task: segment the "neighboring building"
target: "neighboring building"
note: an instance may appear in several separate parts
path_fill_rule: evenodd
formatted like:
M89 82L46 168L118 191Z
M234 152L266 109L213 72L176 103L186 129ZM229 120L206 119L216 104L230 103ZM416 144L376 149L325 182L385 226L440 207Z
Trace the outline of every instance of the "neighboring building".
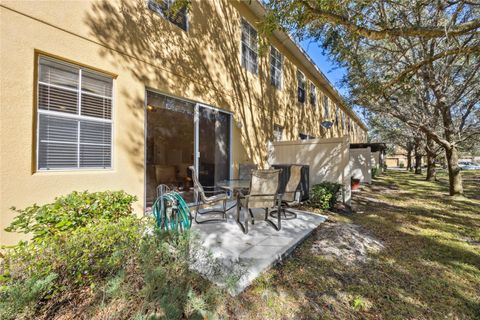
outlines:
M1 143L0 244L11 244L19 238L2 231L14 218L10 206L24 207L36 203L41 204L52 201L54 197L75 190L122 190L138 196L137 211L142 212L154 198L156 184L163 183L183 187L191 185L187 167L193 164L198 168L200 180L207 185L213 185L220 180L237 176L238 163L253 162L266 167L268 140L296 140L301 135L320 138L348 136L351 142L366 142L367 129L305 53L283 32L277 31L271 36L269 48L260 48L256 26L265 12L259 1L207 1L193 0L189 12L181 11L174 17L167 17L165 13L170 1L127 1L123 2L109 1L1 1L0 6L0 71L0 138ZM323 128L320 123L327 120L334 123L330 129Z
M387 168L396 167L405 167L406 169L407 163L407 157L403 154L394 154L390 155L387 155L385 159L385 163L387 167Z

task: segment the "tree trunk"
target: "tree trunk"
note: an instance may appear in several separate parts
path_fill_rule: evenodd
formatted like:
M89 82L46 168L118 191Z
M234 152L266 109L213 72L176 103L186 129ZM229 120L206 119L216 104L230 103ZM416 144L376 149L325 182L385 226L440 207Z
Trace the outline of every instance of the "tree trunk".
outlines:
M419 148L420 144L419 139L416 138L415 141L414 151L415 161L415 174L420 174L422 173L421 166L421 160L422 156L419 151Z
M427 171L426 180L429 181L436 181L436 170L435 165L436 161L436 157L429 154L427 156Z
M416 154L418 155L415 155L415 174L420 174L422 173L421 162L422 156L420 154Z
M448 168L449 178L449 193L451 196L458 195L463 195L463 187L460 167L458 165L458 152L457 147L453 146L446 150L446 155Z
M407 152L407 168L406 166L407 171L411 171L412 169L412 153L411 149L408 149Z
M436 170L435 166L436 162L436 154L434 150L435 146L435 144L433 140L427 136L427 141L425 151L426 149L427 157L427 171L426 180L429 181L436 181Z

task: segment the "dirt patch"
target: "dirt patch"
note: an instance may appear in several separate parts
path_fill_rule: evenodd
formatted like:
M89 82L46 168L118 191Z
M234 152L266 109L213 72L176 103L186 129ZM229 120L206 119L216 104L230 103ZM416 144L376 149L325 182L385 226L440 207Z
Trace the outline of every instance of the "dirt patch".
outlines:
M316 238L311 248L313 254L335 259L347 265L353 265L357 263L363 263L367 262L369 258L369 254L378 252L384 248L383 243L370 234L364 229L358 225L346 223L325 223L318 231L315 236Z

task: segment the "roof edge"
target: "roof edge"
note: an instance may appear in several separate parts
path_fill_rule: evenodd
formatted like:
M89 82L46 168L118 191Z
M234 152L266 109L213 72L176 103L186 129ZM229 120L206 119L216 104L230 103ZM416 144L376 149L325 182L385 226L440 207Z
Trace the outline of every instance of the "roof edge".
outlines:
M314 76L317 76L317 80L324 84L332 95L337 98L348 112L364 130L368 131L368 128L353 109L347 104L342 96L315 63L305 50L298 45L291 37L291 36L283 31L277 29L273 32L276 38L289 49L290 49L295 56L305 65ZM245 3L257 17L261 18L265 16L267 12L267 10L263 4L258 0L252 0L248 3Z

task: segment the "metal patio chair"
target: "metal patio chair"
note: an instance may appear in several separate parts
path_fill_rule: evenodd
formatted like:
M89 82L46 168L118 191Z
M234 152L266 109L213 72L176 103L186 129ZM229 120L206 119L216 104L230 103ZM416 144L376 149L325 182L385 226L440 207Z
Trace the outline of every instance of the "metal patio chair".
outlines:
M199 180L194 166L188 166L192 173L192 178L194 186L194 201L195 213L194 218L195 222L199 224L209 222L223 222L227 221L227 214L226 216L227 208L228 195L225 191L218 189L214 186L202 186ZM214 209L201 212L199 211L201 206L212 206L219 203L223 204L222 205L221 209ZM209 214L221 215L221 218L212 218L200 220L199 221L198 216L210 215ZM205 195L209 193L209 196Z
M276 224L269 219L269 208L276 208L277 211L281 211L282 195L278 193L279 187L279 175L282 170L278 169L276 170L253 170L251 174L250 188L249 194L244 196L242 192L238 192L237 197L237 209L236 220L244 233L248 234L248 224L250 219L254 225L254 217L252 209L260 208L265 210L265 220L270 224L278 231L281 229L281 220L280 215L277 215L277 222ZM244 217L244 224L240 220L240 213L242 208L246 209Z
M300 199L301 195L299 190L299 186L301 181L301 173L302 165L292 165L290 168L290 176L288 181L282 194L282 207L280 213L283 215L284 219L293 219L297 217L296 213L292 211L287 209L287 208L295 206L300 204ZM272 211L270 215L276 219L279 211L274 210L276 211Z

